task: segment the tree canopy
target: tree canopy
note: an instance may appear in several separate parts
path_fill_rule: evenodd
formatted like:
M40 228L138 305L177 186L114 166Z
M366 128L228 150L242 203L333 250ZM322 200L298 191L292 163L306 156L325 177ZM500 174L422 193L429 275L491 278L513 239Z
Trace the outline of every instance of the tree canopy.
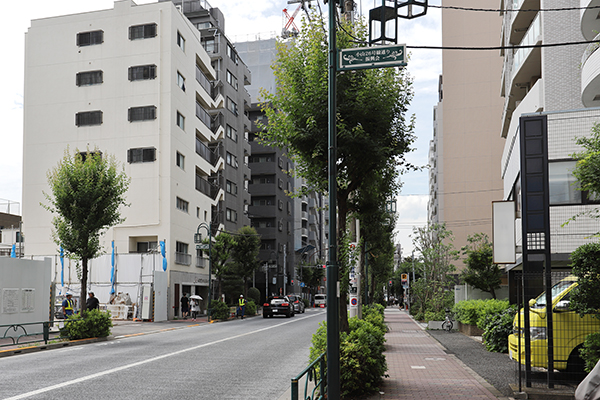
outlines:
M499 266L493 263L493 250L492 245L487 235L483 233L478 233L473 235L469 235L467 239L468 244L461 249L464 256L466 256L465 261L466 267L462 272L461 277L467 284L482 291L490 293L495 300L496 298L496 289L499 289L501 285L501 280L503 273Z
M362 70L338 74L336 99L337 159L338 249L345 235L347 215L357 207L350 199L379 172L408 166L404 158L414 140L414 120L406 117L407 108L413 95L411 78L404 69L387 68ZM328 45L323 18L314 13L296 38L289 42L278 42L276 58L273 67L277 87L275 93L261 92L262 108L267 117L268 122L259 138L267 144L285 149L296 164L295 174L304 178L307 183L306 189L325 193L328 188ZM337 35L337 49L357 47L356 38L364 40L367 36L367 27L361 22L352 24L341 22L342 26ZM342 290L340 302L341 330L347 328L345 294ZM347 281L348 271L340 268L340 278Z
M249 278L253 276L254 271L260 266L259 263L258 257L261 241L260 236L253 227L245 226L238 230L238 232L235 238L232 254L232 258L236 265L235 269L237 273L244 281L244 294L247 298L247 282Z
M54 215L52 237L55 243L63 248L66 256L81 260L82 265L80 306L85 310L88 268L87 263L89 259L99 256L102 252L100 241L101 234L111 227L124 221L120 212L120 208L127 205L125 197L130 181L113 157L103 154L98 150L83 152L76 150L73 157L67 149L63 158L57 166L46 173L51 193L43 193L48 203L41 205Z
M571 253L571 260L572 272L578 279L578 286L572 290L570 296L570 308L578 313L582 316L590 314L600 318L598 311L600 308L600 296L598 296L598 290L600 287L600 243L595 242L584 244Z

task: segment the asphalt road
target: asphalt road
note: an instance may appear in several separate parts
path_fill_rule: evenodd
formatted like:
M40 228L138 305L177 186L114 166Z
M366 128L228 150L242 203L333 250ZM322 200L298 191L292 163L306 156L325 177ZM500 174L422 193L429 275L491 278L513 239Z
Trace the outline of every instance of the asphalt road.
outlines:
M290 379L303 370L307 364L312 335L326 316L324 310L308 309L305 314L299 314L292 318L249 318L222 323L208 324L121 339L0 358L0 399L6 399L184 399L276 399L290 387Z

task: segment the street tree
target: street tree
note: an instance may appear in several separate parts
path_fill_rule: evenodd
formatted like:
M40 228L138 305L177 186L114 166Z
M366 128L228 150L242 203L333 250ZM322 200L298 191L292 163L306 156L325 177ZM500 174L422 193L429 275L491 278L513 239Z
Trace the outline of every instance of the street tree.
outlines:
M465 260L466 268L462 271L461 276L465 283L475 288L491 294L494 300L496 297L496 290L501 287L501 280L503 273L499 266L493 263L493 250L492 245L487 235L483 233L477 233L467 237L468 244L461 249L463 255L466 256Z
M81 310L85 310L87 293L88 260L99 256L102 252L100 237L107 229L125 221L120 212L121 206L128 206L125 197L130 181L114 157L103 154L98 150L82 152L76 150L73 156L67 149L63 158L57 165L46 174L50 188L50 193L43 192L48 204L40 204L54 215L53 222L52 239L58 246L62 246L66 256L81 261L81 287L80 302Z
M211 248L212 274L216 276L216 298L220 299L223 292L223 280L225 276L230 269L233 261L232 255L235 244L235 238L230 234L226 232L222 232L218 235L217 235ZM205 238L204 243L208 244L208 238Z
M413 95L411 79L405 70L396 68L360 70L337 75L336 123L337 131L337 184L338 241L337 245L340 249L345 234L347 217L352 210L351 198L362 185L369 181L374 173L392 165L396 167L408 167L404 158L414 140L414 119L406 117L407 109ZM307 183L306 190L326 193L328 189L328 100L327 69L328 61L327 38L322 17L314 13L296 38L289 42L278 42L276 57L272 67L277 84L275 92L261 91L262 110L266 113L268 123L258 137L267 144L285 149L296 164L295 174L304 178ZM342 26L337 35L337 47L341 49L366 45L367 29L364 23L354 23L340 22ZM341 291L340 303L341 329L347 332L346 293ZM340 281L348 281L348 271L340 268Z
M411 306L411 313L419 319L427 318L428 313L436 318L443 318L444 308L449 307L453 301L453 292L448 290L451 274L456 270L452 262L458 258L458 254L454 249L452 242L453 238L452 232L447 229L444 224L434 224L419 228L415 228L412 235L413 245L416 251L421 254L419 263L415 263L415 268L422 277L411 283L411 295L413 302Z
M260 264L258 258L261 241L260 236L253 227L245 226L240 228L235 236L235 243L233 247L232 256L233 260L235 263L235 270L238 276L242 278L244 285L244 296L247 296L247 281L252 277L255 270L259 268Z
M598 291L600 287L600 243L596 242L584 244L571 253L571 257L572 274L576 276L578 281L577 287L572 290L570 294L570 308L582 316L590 314L600 318L598 311L600 308L600 296L598 296Z

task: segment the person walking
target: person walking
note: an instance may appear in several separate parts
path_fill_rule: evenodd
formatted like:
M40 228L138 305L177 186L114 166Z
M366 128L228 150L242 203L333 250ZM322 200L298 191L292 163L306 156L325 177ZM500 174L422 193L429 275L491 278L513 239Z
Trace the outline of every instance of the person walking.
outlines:
M86 309L89 310L98 310L99 308L99 301L95 296L93 292L89 292L88 294L88 298L86 301Z
M200 310L198 301L195 299L191 299L190 302L190 307L191 311L192 321L196 321L197 316Z
M69 293L66 294L66 298L62 303L62 311L64 319L65 319L69 318L67 317L74 314L74 302L72 299L72 293L67 292Z
M242 320L244 319L245 309L246 302L243 295L240 295L240 297L238 301L238 315L240 315Z
M181 299L181 305L182 317L184 320L188 318L187 317L189 312L189 300L187 296L187 294L184 294Z

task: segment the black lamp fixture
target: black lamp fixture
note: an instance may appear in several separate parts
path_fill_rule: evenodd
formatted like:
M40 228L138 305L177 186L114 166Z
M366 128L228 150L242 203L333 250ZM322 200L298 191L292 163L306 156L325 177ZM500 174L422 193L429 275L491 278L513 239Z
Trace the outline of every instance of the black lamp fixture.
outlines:
M398 44L398 18L410 19L422 16L426 14L428 5L428 0L381 0L381 6L370 10L369 13L369 44L380 43L380 44L391 43Z

